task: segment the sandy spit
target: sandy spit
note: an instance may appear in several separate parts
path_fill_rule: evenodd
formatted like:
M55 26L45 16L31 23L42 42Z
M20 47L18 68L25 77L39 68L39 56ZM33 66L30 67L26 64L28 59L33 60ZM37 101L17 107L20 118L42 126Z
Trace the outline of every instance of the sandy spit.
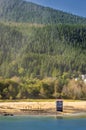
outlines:
M71 101L67 101L69 102L63 101L63 111L62 113L56 112L56 102L1 102L0 105L0 114L3 115L5 114L3 113L7 113L15 115L76 115L80 114L78 115L82 114L85 115L86 113L86 101L70 102Z

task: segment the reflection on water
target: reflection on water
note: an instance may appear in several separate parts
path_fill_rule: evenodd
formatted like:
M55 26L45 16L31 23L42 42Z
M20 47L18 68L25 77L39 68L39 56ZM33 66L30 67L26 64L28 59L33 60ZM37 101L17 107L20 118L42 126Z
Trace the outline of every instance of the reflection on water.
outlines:
M56 119L63 119L63 116L56 116Z
M75 118L76 117L68 118L63 118L62 116L54 117L48 117L34 116L36 117L32 116L18 116L10 117L10 116L8 117L0 116L0 130L85 130L86 128L86 118L77 118L79 117Z

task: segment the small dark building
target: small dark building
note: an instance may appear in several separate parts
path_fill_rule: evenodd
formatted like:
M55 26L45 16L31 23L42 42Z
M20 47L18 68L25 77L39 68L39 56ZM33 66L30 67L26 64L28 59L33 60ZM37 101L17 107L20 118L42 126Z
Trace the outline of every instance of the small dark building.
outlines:
M56 104L56 111L63 112L63 100L61 99L57 99Z

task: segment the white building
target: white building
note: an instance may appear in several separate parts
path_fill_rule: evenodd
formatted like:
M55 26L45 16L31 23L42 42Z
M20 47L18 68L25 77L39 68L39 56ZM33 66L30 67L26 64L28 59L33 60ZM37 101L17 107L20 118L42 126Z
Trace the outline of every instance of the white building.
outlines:
M86 78L86 73L85 75L81 75L82 80L85 80Z

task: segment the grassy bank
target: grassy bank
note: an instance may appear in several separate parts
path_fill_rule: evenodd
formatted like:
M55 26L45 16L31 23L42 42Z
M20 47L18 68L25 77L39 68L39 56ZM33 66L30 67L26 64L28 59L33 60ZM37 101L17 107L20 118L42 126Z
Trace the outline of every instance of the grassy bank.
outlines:
M0 100L0 102L55 102L56 101L56 99L20 99L20 100ZM65 99L63 99L63 102L81 102L85 100L65 100ZM58 100L58 99L57 99Z

